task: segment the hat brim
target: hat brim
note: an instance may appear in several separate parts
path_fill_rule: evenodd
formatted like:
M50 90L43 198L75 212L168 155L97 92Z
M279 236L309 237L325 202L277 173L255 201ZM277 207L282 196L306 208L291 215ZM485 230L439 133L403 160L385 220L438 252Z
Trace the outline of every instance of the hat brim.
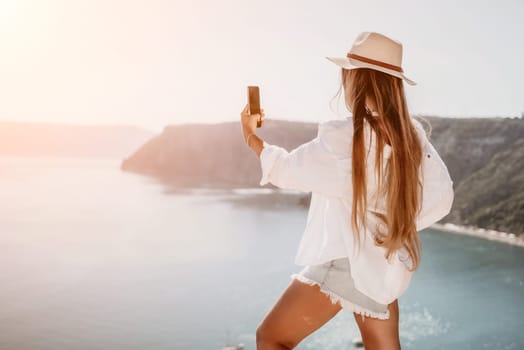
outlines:
M380 66L364 62L359 61L355 59L347 57L324 57L339 66L345 69L368 68L380 71L397 77L405 80L408 84L413 85L417 85L417 83L406 76L401 72L400 72Z

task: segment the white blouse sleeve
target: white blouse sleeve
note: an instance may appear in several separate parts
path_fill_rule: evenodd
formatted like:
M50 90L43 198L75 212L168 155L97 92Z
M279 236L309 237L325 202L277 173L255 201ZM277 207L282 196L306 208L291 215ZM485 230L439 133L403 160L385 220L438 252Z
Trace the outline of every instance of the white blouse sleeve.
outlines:
M284 189L297 190L303 192L320 192L329 195L339 197L349 196L351 181L351 172L341 161L331 153L325 138L330 128L326 122L319 124L317 136L312 140L301 145L289 152L282 147L264 142L264 146L260 155L262 173L260 185L264 185L269 182L278 187Z
M421 174L423 186L422 197L422 206L421 211L418 216L416 225L417 230L421 230L440 220L450 212L453 203L454 197L453 181L450 175L447 167L435 148L427 138L425 132L419 123L417 127L421 133L423 142L423 158L421 170Z

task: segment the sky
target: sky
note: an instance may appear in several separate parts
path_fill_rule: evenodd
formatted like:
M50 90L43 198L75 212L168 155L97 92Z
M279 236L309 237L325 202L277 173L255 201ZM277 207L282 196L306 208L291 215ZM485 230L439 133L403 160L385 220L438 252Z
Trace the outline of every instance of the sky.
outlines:
M247 102L247 85L258 85L266 118L319 122L347 115L341 99L330 104L340 85L340 68L324 57L329 56L345 57L357 35L363 31L377 31L403 43L403 68L406 75L417 82L416 86L405 85L410 113L456 117L519 116L524 112L524 1L413 1L369 0L365 1L253 0L146 0L0 0L0 120L89 124L129 124L160 131L167 125L185 123L214 123L239 120L241 111Z

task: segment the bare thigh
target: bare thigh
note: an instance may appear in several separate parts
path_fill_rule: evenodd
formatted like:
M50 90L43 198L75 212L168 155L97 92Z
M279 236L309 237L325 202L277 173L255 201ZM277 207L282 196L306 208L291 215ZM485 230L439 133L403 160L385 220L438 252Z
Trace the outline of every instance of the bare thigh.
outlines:
M365 320L363 322L361 314L353 313L361 333L364 346L366 350L374 350L378 349L385 350L397 350L401 349L399 335L399 316L398 299L388 305L388 307L390 314L390 319L385 320L364 316Z
M305 338L323 325L337 314L341 309L340 304L333 304L328 296L322 293L318 285L311 285L292 279L290 283L279 299L265 317L257 329L257 349L291 349L295 347Z

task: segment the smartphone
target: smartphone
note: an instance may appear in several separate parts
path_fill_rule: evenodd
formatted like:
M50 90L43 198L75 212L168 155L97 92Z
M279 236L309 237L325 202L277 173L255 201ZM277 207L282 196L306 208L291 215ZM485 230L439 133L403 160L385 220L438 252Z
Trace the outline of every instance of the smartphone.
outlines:
M259 87L257 86L248 86L248 101L250 114L259 114L261 113L260 108L260 100ZM261 116L257 122L257 128L261 128Z

